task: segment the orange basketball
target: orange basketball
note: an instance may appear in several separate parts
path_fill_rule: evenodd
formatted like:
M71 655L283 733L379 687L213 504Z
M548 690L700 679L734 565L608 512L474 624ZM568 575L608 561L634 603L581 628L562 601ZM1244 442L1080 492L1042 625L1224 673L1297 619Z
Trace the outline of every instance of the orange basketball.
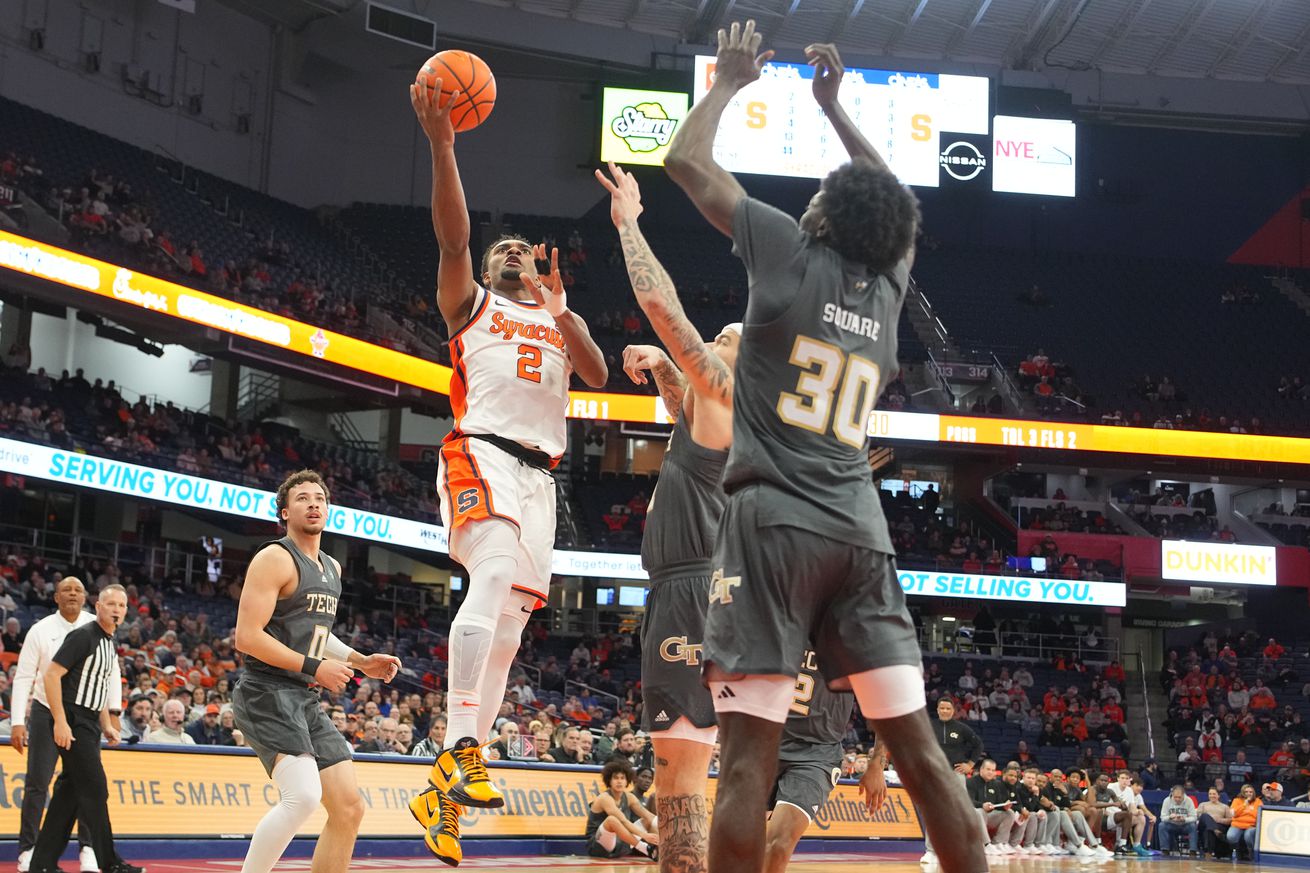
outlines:
M451 120L455 131L462 132L475 128L490 115L496 100L496 84L494 76L486 63L476 55L462 50L453 49L440 52L427 60L416 77L416 82L429 89L436 88L436 80L440 80L441 94L437 105L444 107L454 91L460 92L458 100L451 112Z

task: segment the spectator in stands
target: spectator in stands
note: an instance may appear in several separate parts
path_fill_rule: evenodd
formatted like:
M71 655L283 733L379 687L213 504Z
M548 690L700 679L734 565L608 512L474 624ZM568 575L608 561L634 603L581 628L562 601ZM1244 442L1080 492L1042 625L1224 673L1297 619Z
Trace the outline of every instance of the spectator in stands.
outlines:
M1257 678L1255 682L1255 688L1251 691L1249 707L1252 711L1258 711L1268 713L1275 709L1277 705L1276 699L1272 691L1264 683L1261 679Z
M1217 858L1221 849L1227 852L1229 848L1227 837L1227 831L1233 819L1233 810L1228 804L1224 803L1220 792L1211 786L1207 793L1207 800L1199 804L1197 809L1199 830L1203 839L1203 851L1213 853Z
M1242 786L1240 793L1231 803L1232 817L1226 836L1227 840L1239 854L1243 843L1249 856L1254 851L1255 827L1258 813L1263 801L1256 796L1254 786L1248 784Z
M1227 703L1229 708L1234 711L1241 711L1250 704L1250 694L1242 680L1239 678L1235 678L1227 694Z
M1175 785L1162 804L1159 817L1160 840L1161 848L1168 852L1172 852L1176 838L1186 835L1188 840L1189 854L1198 857L1198 813L1190 798L1186 794L1182 785Z
M1012 754L1010 760L1019 764L1022 768L1026 768L1031 765L1035 765L1039 762L1037 758L1030 750L1027 742L1022 739L1018 741L1015 751Z
M182 702L174 698L166 701L161 710L161 725L159 729L153 730L146 736L145 743L156 744L195 745L195 740L184 729L186 711Z
M154 709L153 704L149 696L144 694L135 694L130 697L127 718L122 720L122 729L121 734L123 742L130 743L143 742L150 729L150 724Z
M1266 783L1262 787L1261 799L1265 805L1282 805L1283 801L1283 786L1279 783L1277 781Z
M1143 763L1143 765L1137 774L1142 783L1145 790L1159 790L1163 777L1160 772L1157 760L1153 757L1147 757Z
M406 722L398 724L396 730L393 742L393 749L395 754L404 755L409 755L414 744L413 735L413 728L411 724Z
M207 705L201 718L196 720L187 728L187 732L197 745L222 745L222 732L218 722L221 707L213 703Z
M1100 770L1108 772L1128 772L1127 767L1127 763L1123 756L1119 754L1114 745L1107 745L1099 761ZM1129 773L1130 780L1133 774Z
M1236 784L1240 784L1251 781L1253 776L1253 767L1247 760L1245 749L1238 749L1235 754L1234 761L1230 763L1227 768L1229 779Z
M445 716L441 715L434 715L430 723L427 736L416 744L410 752L411 756L422 757L435 757L440 754L445 739L447 724Z
M22 628L18 619L12 616L6 619L4 633L0 637L0 647L5 652L17 654L21 652L22 644L26 637L26 630Z
M972 663L966 662L963 673L957 681L957 687L964 692L974 692L978 687L978 680L973 674Z
M507 720L501 725L499 737L489 748L497 754L499 760L508 760L512 757L518 757L518 751L517 747L520 736L520 729L518 724L511 720Z

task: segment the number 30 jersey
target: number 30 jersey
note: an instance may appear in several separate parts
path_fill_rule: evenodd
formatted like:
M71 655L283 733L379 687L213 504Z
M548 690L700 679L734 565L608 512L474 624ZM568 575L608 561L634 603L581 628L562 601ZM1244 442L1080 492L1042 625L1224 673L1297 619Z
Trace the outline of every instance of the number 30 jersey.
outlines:
M897 325L908 279L908 265L903 261L884 274L873 273L800 229L795 219L759 201L744 196L736 207L733 230L734 251L745 263L749 281L749 299L735 371L732 445L723 485L729 495L749 485L760 485L772 492L757 504L757 525L798 527L837 541L890 554L894 552L867 462L867 429L873 407L885 384L896 377Z
M565 415L571 369L562 333L541 304L508 299L480 287L476 291L470 320L450 338L453 373L449 390L455 423L446 443L471 433L496 435L543 452L558 461L566 447Z

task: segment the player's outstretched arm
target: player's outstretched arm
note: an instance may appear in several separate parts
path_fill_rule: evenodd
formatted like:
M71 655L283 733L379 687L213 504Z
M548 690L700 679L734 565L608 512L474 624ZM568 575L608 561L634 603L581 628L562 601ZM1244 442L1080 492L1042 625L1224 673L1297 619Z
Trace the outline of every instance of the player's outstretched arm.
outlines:
M638 217L642 210L639 187L633 177L610 162L609 169L612 180L598 169L595 176L611 195L611 216L619 233L629 278L639 305L698 397L724 404L731 404L733 384L732 372L717 355L710 351L687 316L671 278L653 253L638 225Z
M773 55L772 51L757 53L763 36L756 32L754 20L748 20L744 28L735 21L729 31L719 30L714 83L705 97L694 106L675 135L665 160L665 171L689 196L705 218L722 233L731 237L733 217L738 202L747 194L733 176L716 163L713 156L713 142L723 112L735 94L747 85L759 78L762 67Z
M823 110L851 158L868 160L876 166L887 168L886 162L851 120L837 99L844 69L837 50L834 44L812 44L805 48L807 62L815 68L812 91L816 101Z
M664 350L652 345L628 345L623 351L623 369L635 385L647 384L646 370L653 377L668 414L676 420L680 418L687 385L685 378Z
M544 282L540 277L521 272L520 279L537 303L542 304L555 321L565 341L565 351L573 368L587 385L593 388L602 388L608 383L608 369L604 355L592 337L584 320L567 308L567 299L558 265L558 249L551 248L549 256L550 271ZM533 256L538 261L546 260L546 245L533 245Z
M343 662L330 659L323 660L310 657L308 653L296 652L269 634L265 629L273 614L281 589L295 578L296 570L294 561L284 548L267 547L258 552L248 567L238 608L235 642L238 651L255 657L266 664L296 673L303 673L334 693L341 692L353 675L353 670Z
M432 177L431 210L434 229L440 251L437 282L437 306L452 330L462 327L470 315L477 285L469 250L470 226L467 205L454 152L455 131L449 117L450 109L458 102L459 92L451 95L444 108L438 106L441 82L437 79L430 88L414 84L410 86L411 102L421 127L429 140L432 158Z

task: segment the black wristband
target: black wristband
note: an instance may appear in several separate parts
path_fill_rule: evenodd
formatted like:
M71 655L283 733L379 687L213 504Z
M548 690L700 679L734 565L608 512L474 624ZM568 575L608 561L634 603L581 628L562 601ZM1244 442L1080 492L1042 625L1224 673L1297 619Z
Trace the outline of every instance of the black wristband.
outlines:
M315 679L317 670L322 663L321 659L305 656L302 666L301 672L306 675L311 679Z

